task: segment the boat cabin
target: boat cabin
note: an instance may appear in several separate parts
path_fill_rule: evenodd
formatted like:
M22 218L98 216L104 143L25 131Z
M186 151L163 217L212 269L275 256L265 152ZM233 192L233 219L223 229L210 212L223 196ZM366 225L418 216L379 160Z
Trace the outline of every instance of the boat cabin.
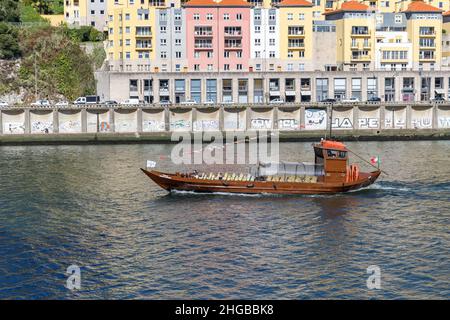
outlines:
M320 143L314 144L315 162L316 165L322 165L324 169L324 182L345 182L346 180L348 163L348 151L344 144L340 142L333 141L327 140L322 140Z

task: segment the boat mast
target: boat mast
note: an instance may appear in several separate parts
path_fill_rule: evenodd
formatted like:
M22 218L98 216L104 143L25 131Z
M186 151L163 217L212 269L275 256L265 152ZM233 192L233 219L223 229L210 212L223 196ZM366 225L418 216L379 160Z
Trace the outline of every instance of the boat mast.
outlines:
M331 103L330 110L330 114L329 129L329 138L332 139L332 129L333 113L333 103Z

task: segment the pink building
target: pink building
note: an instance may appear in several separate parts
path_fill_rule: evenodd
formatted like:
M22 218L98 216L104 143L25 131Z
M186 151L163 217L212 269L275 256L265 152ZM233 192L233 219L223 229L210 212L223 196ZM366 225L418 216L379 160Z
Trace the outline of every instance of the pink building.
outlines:
M186 46L188 62L190 71L238 71L242 70L247 71L250 57L250 25L251 9L252 5L243 0L191 0L184 5L186 9Z

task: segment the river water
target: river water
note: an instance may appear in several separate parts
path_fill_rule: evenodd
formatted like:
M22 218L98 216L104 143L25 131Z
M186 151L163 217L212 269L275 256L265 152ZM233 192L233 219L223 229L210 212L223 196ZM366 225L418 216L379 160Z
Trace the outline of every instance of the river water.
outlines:
M0 147L0 299L25 299L122 298L126 299L211 298L295 299L354 298L362 299L381 298L407 299L412 298L450 298L450 292L450 141L424 141L420 142L352 142L347 145L364 156L380 155L382 167L390 175L383 175L377 183L367 189L347 194L322 196L253 196L235 195L169 194L160 189L139 170L147 159L157 160L159 166L170 171L180 170L168 160L172 145L35 146ZM312 149L310 143L282 143L280 147L283 161L312 160ZM81 289L74 291L66 289L66 269L71 265L78 265L81 271ZM381 289L368 289L366 283L369 265L378 265L381 271Z

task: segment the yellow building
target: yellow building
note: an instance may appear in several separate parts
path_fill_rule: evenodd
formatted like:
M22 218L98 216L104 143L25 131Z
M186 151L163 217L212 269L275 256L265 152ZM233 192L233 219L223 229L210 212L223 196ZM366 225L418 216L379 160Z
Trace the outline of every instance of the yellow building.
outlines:
M150 61L155 59L155 42L154 42L156 26L156 8L165 7L164 1L150 1L145 4L141 4L141 1L119 0L117 1L109 1L107 6L108 18L107 26L108 32L107 55L108 62L111 70L122 71L130 71L138 69L141 71L150 71Z
M312 34L312 17L313 5L309 2L305 0L284 0L277 5L279 9L280 51L280 58L283 63L283 70L291 71L294 61L296 64L303 63L303 68L310 69L310 64L312 64L313 37Z
M428 70L439 69L442 55L442 27L443 23L442 16L442 10L439 9L427 4L422 1L414 1L409 4L406 10L402 11L406 14L407 22L407 29L409 41L412 43L412 57L413 69Z
M107 0L64 0L64 18L67 24L73 26L90 26L94 27L100 31L104 29L106 24L107 8Z
M368 70L372 66L374 46L375 30L375 14L369 7L356 1L348 1L341 4L340 8L324 13L326 20L335 21L336 27L336 62L340 70Z
M64 14L66 22L70 25L87 25L87 5L89 0L68 0L64 2Z

